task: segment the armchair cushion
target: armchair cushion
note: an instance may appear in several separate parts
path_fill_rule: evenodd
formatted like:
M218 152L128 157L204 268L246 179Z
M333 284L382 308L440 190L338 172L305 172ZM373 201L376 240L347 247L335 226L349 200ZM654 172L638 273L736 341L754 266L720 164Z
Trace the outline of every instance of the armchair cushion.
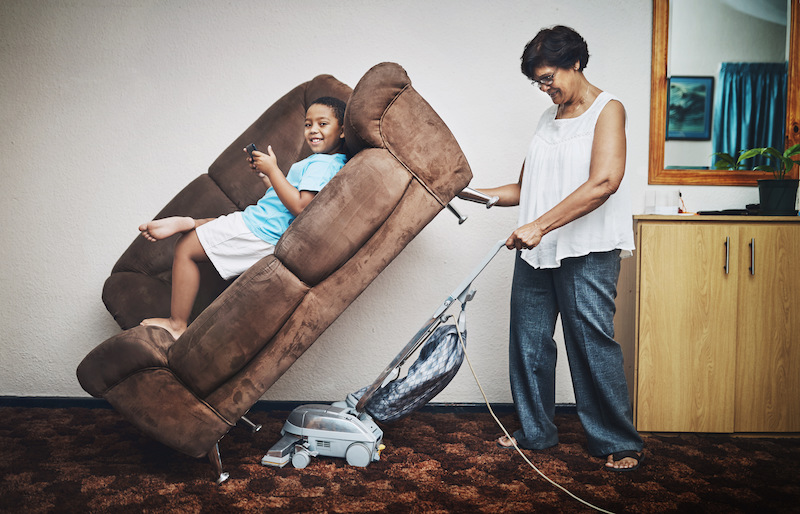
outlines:
M275 254L287 268L306 284L316 285L353 256L358 249L382 226L402 197L410 183L411 177L398 162L382 150L366 149L354 156L343 169L327 184L322 192L324 201L312 202L302 216L298 217L277 245ZM358 173L357 180L348 175Z
M198 317L184 335L169 348L169 366L182 381L189 385L198 396L205 397L245 366L263 347L283 325L303 299L310 288L296 277L273 256L267 256L260 264L253 267L240 277L229 294L224 294Z

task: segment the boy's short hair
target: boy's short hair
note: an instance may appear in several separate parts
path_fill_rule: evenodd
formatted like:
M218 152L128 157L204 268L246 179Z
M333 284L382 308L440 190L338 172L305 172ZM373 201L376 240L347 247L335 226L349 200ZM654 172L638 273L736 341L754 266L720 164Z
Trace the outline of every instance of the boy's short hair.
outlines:
M559 25L551 28L542 29L525 47L521 60L521 72L534 81L534 69L544 66L553 66L559 68L571 68L576 62L580 63L578 71L583 71L588 62L589 54L586 42L576 31L568 27Z
M344 126L344 116L346 108L346 103L338 98L328 96L324 96L316 99L310 105L318 104L323 105L330 107L333 111L338 121L340 126Z

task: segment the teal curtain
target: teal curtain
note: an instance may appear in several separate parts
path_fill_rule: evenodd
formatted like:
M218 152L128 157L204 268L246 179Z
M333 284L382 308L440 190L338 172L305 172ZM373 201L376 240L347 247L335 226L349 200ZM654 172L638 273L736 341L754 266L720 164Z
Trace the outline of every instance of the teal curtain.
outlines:
M712 140L713 152L725 152L735 156L743 149L772 146L783 150L785 128L787 73L788 63L722 63L715 98L713 131ZM761 163L749 163L755 165Z

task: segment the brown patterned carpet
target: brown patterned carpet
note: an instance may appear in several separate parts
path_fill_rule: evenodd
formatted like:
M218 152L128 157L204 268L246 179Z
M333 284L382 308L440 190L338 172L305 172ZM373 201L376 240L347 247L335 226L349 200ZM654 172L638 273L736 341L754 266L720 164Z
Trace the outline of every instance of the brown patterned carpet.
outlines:
M204 512L398 512L592 512L588 508L545 481L514 452L497 448L492 440L500 433L488 413L419 412L384 427L386 448L381 460L361 469L348 466L343 459L316 458L306 469L262 467L259 459L276 440L288 412L252 412L249 418L265 427L257 434L235 427L220 443L224 464L231 477L222 487L214 484L208 460L186 457L144 436L112 410L100 408L37 408L0 406L0 512ZM637 473L614 474L602 471L602 460L586 455L584 434L575 414L557 415L562 442L556 448L526 454L545 474L583 499L611 512L800 512L800 439L787 438L747 438L718 435L646 436L647 461ZM500 416L509 429L517 428L514 414Z

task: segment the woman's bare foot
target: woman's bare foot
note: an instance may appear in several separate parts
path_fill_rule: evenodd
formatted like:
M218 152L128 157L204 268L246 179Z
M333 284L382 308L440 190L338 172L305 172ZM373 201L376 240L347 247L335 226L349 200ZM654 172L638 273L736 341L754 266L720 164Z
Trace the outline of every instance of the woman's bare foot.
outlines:
M154 326L166 329L173 337L176 341L186 330L188 325L176 322L169 318L151 318L143 320L140 324L143 326Z
M644 454L640 452L630 451L623 451L621 452L616 452L608 456L605 466L607 471L633 471L637 469L644 460Z
M164 239L178 233L187 232L195 228L195 220L190 217L175 216L151 221L138 226L142 236L151 241L155 241Z
M504 435L499 438L496 441L497 446L504 448L514 448L516 444L516 440L512 437Z

